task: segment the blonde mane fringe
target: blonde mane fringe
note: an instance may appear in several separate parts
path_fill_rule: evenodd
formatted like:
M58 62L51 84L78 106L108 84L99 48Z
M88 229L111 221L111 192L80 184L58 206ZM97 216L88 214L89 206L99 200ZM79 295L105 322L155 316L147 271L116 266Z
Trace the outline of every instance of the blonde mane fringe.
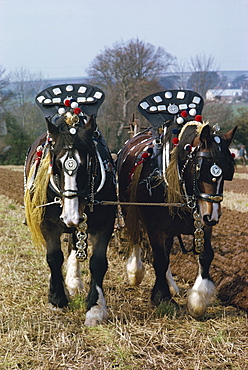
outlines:
M167 203L179 203L183 204L183 200L180 183L178 171L178 152L176 146L172 151L171 155L171 159L168 167L166 171L166 177L168 185L167 192ZM203 123L196 121L191 121L185 124L180 133L178 137L179 141L187 127L192 126L196 126L196 134L199 136L203 128L208 123ZM177 207L169 207L170 214L173 215L178 212L179 208Z
M178 170L177 163L178 165L176 147L175 147L172 152L171 159L168 167L166 171L166 177L168 185L167 190L167 202L170 203L183 203L183 198L182 196L180 183L178 174ZM172 215L176 212L177 208L178 207L171 207L170 205L169 210Z
M202 122L195 121L191 121L189 122L183 126L182 131L181 129L179 136L178 135L179 142L186 128L190 126L196 126L196 131L197 135L200 135L201 131L202 131L203 127L209 123L208 121L206 122L200 123Z
M28 225L30 229L32 240L34 244L38 249L45 245L45 241L40 226L44 216L45 207L36 207L47 203L47 190L49 179L48 171L50 163L50 153L48 152L41 162L33 184L31 189L26 188L24 199L26 220ZM32 179L35 169L35 165L33 165L30 171L27 182L28 184L30 179Z

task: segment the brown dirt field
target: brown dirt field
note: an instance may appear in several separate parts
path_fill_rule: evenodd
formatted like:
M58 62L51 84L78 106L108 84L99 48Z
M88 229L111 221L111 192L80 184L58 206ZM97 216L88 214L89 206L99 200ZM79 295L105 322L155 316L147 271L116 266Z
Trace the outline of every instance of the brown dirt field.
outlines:
M222 302L235 305L243 309L248 310L248 213L243 213L227 209L224 209L219 224L213 228L213 244L215 255L211 268L211 274L218 288L218 295ZM17 168L8 168L1 165L0 172L1 193L18 203L23 204L23 171ZM179 247L176 242L171 259L171 265L172 273L186 282L192 282L195 277L197 266L195 262L195 256L191 253L185 256L179 251ZM231 182L225 182L225 190L248 195L248 180L236 178ZM191 240L188 236L183 238L187 249L191 248ZM248 167L238 167L236 173L244 173L248 174Z

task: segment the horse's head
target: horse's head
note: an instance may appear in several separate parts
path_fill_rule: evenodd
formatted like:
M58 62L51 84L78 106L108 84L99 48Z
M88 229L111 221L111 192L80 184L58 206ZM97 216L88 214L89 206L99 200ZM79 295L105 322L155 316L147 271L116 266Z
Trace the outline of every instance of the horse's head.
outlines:
M96 152L95 145L93 141L93 136L95 128L95 120L94 115L90 117L89 121L85 124L82 117L74 116L70 114L60 117L54 124L47 118L47 123L49 135L52 140L52 167L51 184L53 189L62 199L62 207L61 220L69 227L75 227L79 225L87 199L86 199L90 192L91 180L92 173L95 169L96 163Z
M178 148L179 167L181 175L186 187L186 193L194 199L198 205L198 210L205 225L210 226L215 225L218 221L221 214L221 206L220 204L223 199L223 190L224 180L232 180L234 172L234 160L229 150L229 146L235 134L237 127L227 133L221 137L215 133L211 131L210 126L192 122L183 130L179 141ZM186 132L192 130L196 131L193 137ZM186 151L191 149L191 151L187 156Z

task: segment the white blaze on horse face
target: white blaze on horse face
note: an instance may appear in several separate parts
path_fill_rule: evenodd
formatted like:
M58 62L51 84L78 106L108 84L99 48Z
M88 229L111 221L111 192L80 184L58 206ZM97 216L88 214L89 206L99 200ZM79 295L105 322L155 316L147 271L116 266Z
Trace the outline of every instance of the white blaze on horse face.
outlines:
M69 198L65 197L64 199L63 206L63 210L61 216L61 218L66 225L66 226L70 227L74 226L78 226L80 220L79 209L79 202L78 197ZM74 191L72 190L78 191L76 177L77 176L77 172L71 176L65 172L64 173L64 189L65 193L67 190ZM76 150L74 156L78 163L82 163L78 152ZM63 166L64 163L67 157L67 152L60 160Z
M211 216L211 220L218 222L219 219L221 214L221 207L220 203L213 203ZM217 182L216 194L218 194L220 193L220 189L222 181L222 176Z
M215 202L213 203L201 200L199 200L200 212L200 213L202 217L202 220L204 216L208 216L208 221L210 222L214 222L218 223L221 213L221 207L220 203ZM222 177L217 180L217 185L215 193L218 195L219 193L220 195L220 190L222 182Z

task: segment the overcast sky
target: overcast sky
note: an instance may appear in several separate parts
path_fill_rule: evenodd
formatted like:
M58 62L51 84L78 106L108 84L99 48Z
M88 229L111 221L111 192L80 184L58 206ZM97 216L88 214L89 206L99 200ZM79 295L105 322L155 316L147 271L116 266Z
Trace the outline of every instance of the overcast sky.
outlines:
M10 73L23 67L32 73L41 73L43 78L61 78L86 76L88 67L95 57L107 47L112 47L115 42L137 38L151 44L162 47L181 62L186 62L197 54L203 54L213 57L219 70L248 70L248 0L41 0L0 0L0 65Z

